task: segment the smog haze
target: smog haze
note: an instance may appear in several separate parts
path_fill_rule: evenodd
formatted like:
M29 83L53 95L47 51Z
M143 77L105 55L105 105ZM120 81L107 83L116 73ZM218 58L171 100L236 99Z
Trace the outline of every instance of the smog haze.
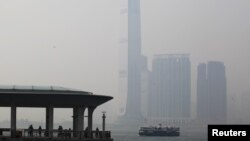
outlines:
M102 106L99 110L107 110L108 122L111 123L115 121L119 111L114 105L118 105L119 93L119 51L120 41L122 36L121 27L126 27L127 23L122 23L121 18L122 14L126 13L121 4L121 0L36 0L0 0L0 64L1 68L0 79L0 84L5 85L49 85L62 86L79 89L97 94L114 96L113 100ZM250 44L250 1L246 0L190 0L186 1L180 0L141 0L141 18L142 54L148 57L148 67L150 71L154 54L190 53L191 71L191 101L192 117L196 117L196 93L197 67L199 63L210 61L220 61L224 62L226 67L228 111L228 118L233 122L237 122L249 119L250 113L244 113L246 118L242 119L241 114L244 110L240 107L249 107L250 105L243 100L250 97L250 64L249 60ZM44 120L44 109L30 109L32 110L22 109L22 112L18 112L18 119L26 119L38 121ZM9 120L10 117L8 108L0 108L0 121ZM58 111L56 117L58 121L64 121L72 119L70 118L61 118L66 113L71 114L70 109L65 112ZM100 117L100 112L96 112L95 116ZM28 111L33 114L27 114Z

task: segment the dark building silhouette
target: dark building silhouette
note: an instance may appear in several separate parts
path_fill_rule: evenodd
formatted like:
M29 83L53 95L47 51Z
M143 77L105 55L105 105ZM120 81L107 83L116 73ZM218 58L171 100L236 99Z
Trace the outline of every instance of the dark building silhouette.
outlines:
M223 63L222 62L210 61L207 65L203 63L198 66L197 87L197 117L202 120L210 122L223 122L226 120L227 110L227 97L226 80L225 67Z
M190 104L191 98L190 100L191 92L191 70L189 56L188 54L168 54L164 55L157 55L154 57L151 76L151 82L150 87L149 100L148 104L149 106L149 110L148 114L151 119L162 120L184 120L190 118Z
M24 107L45 108L46 111L45 114L46 119L45 124L45 131L41 131L46 138L37 139L37 136L33 128L32 124L28 127L29 140L49 140L56 140L54 134L59 133L53 129L54 123L54 108L73 108L73 128L72 132L77 133L84 131L84 123L85 119L84 117L84 113L88 113L88 120L87 125L88 131L85 133L89 135L85 140L93 140L92 136L93 130L93 114L96 108L101 105L114 98L110 96L96 95L91 92L84 91L71 89L62 87L48 86L30 86L8 85L4 85L0 87L0 107L10 107L10 128L1 128L1 133L4 131L10 132L3 135L5 136L0 135L0 141L27 140L24 138L19 138L28 131L24 131L21 129L17 129L17 111L18 107ZM74 138L79 141L83 140L81 134L74 134ZM107 141L108 140L113 141L113 139L106 139L99 139ZM87 112L85 111L87 108ZM32 137L34 134L34 138Z

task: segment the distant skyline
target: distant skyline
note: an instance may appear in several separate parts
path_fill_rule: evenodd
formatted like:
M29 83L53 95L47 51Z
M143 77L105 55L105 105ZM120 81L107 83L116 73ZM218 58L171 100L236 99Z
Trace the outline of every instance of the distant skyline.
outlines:
M39 1L27 0L17 1L1 1L0 4L0 64L1 68L0 75L0 84L39 85L53 85L69 87L93 92L98 94L102 94L114 96L114 100L102 108L107 109L108 106L107 118L108 122L112 122L116 117L116 112L119 110L111 106L117 104L116 97L118 94L119 72L118 49L120 38L120 18L121 8L120 1L114 0L103 1L97 0L76 0L72 1L66 0L37 0ZM192 77L191 81L192 89L192 107L196 107L196 68L199 63L212 60L224 62L227 67L229 109L233 120L236 115L234 111L239 109L241 94L250 93L249 83L250 85L250 64L249 60L250 44L250 19L248 15L250 12L250 0L209 0L197 1L193 0L189 1L177 0L141 0L142 44L142 54L148 56L149 68L151 70L153 54L166 53L190 53L191 69ZM42 109L32 109L30 110L22 109L23 114L18 113L18 119L26 118L39 121L42 119L41 115ZM8 118L8 110L0 108L0 121ZM60 115L68 114L70 116L71 112L68 110L59 112L57 120L69 120L72 118L64 119L60 119ZM195 108L192 112L192 117L196 116ZM99 112L96 112L98 121ZM33 114L28 114L27 110Z

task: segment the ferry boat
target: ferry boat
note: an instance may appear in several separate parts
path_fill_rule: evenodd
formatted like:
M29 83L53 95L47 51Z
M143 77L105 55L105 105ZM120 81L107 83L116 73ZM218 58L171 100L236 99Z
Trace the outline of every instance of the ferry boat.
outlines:
M139 135L142 136L179 136L180 134L180 128L178 127L162 127L161 125L158 127L154 126L144 127L140 127L139 131Z

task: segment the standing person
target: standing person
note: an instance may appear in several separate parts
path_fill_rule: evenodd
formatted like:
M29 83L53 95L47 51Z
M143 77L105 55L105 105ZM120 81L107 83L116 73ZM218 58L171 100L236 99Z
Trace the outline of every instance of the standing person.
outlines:
M96 128L95 137L98 138L99 138L99 128L98 127Z
M69 138L71 138L72 131L71 128L69 128L68 133Z
M38 132L40 138L42 133L42 128L43 127L39 126L38 131Z
M84 137L87 138L88 136L88 127L86 127L84 133Z
M63 127L60 125L58 128L58 137L62 137L63 135L62 131L63 133Z
M28 129L28 132L29 136L33 136L33 126L31 124Z

